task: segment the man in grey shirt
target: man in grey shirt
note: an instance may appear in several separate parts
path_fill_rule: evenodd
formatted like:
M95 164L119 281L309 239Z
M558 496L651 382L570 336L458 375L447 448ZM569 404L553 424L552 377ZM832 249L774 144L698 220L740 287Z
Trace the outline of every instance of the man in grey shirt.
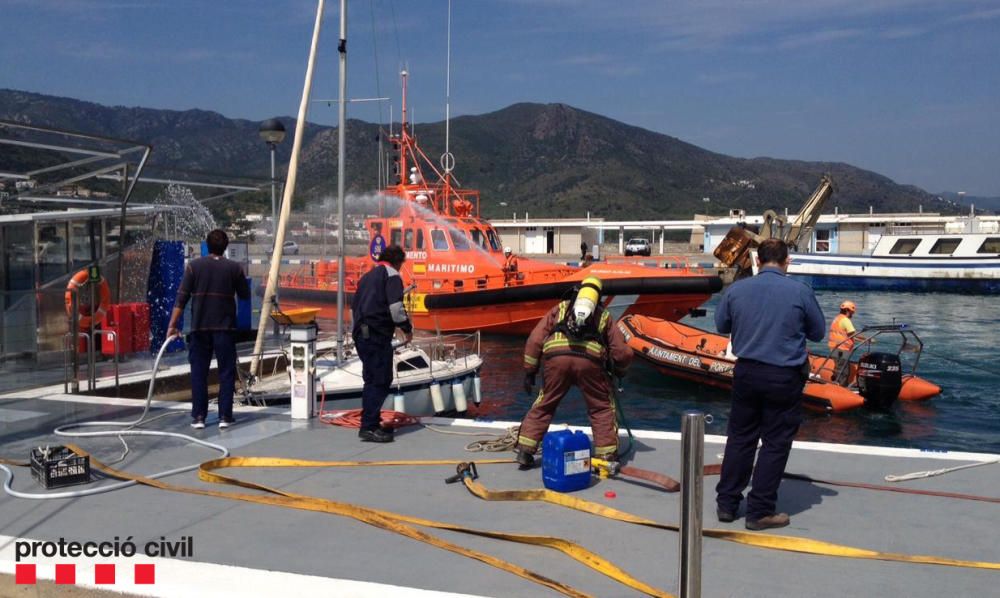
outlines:
M208 405L208 375L213 352L218 366L219 390L219 428L226 428L233 424L232 406L235 387L236 363L236 351L233 331L236 327L236 308L234 295L245 300L250 298L249 285L240 263L222 257L230 241L224 231L217 229L209 233L206 239L209 255L188 262L175 302L167 332L168 338L179 333L176 326L188 301L192 301L192 314L188 341L192 391L192 428L204 429Z

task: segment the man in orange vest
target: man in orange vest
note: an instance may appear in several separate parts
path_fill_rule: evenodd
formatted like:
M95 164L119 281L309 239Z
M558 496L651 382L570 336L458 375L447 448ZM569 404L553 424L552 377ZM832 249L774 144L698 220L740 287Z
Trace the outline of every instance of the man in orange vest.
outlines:
M828 345L837 360L836 367L833 379L838 384L846 383L849 370L849 357L855 343L856 331L851 319L857 310L856 305L853 301L848 300L841 303L840 312L833 320L830 327Z

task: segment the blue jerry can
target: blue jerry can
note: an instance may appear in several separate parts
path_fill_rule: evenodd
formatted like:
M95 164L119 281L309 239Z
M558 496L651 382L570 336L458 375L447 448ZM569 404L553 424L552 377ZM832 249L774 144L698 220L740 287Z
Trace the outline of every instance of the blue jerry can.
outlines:
M587 488L590 482L591 473L590 458L591 442L587 435L580 431L572 432L567 429L545 433L542 444L542 474L544 487L561 492L569 492Z

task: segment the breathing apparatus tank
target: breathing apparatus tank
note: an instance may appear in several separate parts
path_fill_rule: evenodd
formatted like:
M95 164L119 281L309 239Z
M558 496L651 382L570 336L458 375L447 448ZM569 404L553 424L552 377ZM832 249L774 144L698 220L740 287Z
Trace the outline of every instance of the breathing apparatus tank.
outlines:
M873 352L863 355L859 361L858 366L857 381L860 394L865 398L865 406L876 409L888 409L898 397L902 386L901 362L897 355L890 353Z
M586 322L593 314L599 301L602 288L602 283L600 279L596 277L587 277L582 282L581 287L572 306L573 323L577 329L582 328Z

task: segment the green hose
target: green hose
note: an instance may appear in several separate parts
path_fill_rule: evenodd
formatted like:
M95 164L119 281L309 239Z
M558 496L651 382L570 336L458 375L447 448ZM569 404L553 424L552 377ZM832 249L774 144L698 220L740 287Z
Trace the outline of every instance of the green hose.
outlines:
M627 449L623 451L619 449L618 457L619 461L625 461L628 456L635 450L634 437L626 418L622 407L620 390L619 385L614 384L614 380L612 379L612 386L615 397L615 408L617 421L619 428L623 428L627 431L628 442Z

